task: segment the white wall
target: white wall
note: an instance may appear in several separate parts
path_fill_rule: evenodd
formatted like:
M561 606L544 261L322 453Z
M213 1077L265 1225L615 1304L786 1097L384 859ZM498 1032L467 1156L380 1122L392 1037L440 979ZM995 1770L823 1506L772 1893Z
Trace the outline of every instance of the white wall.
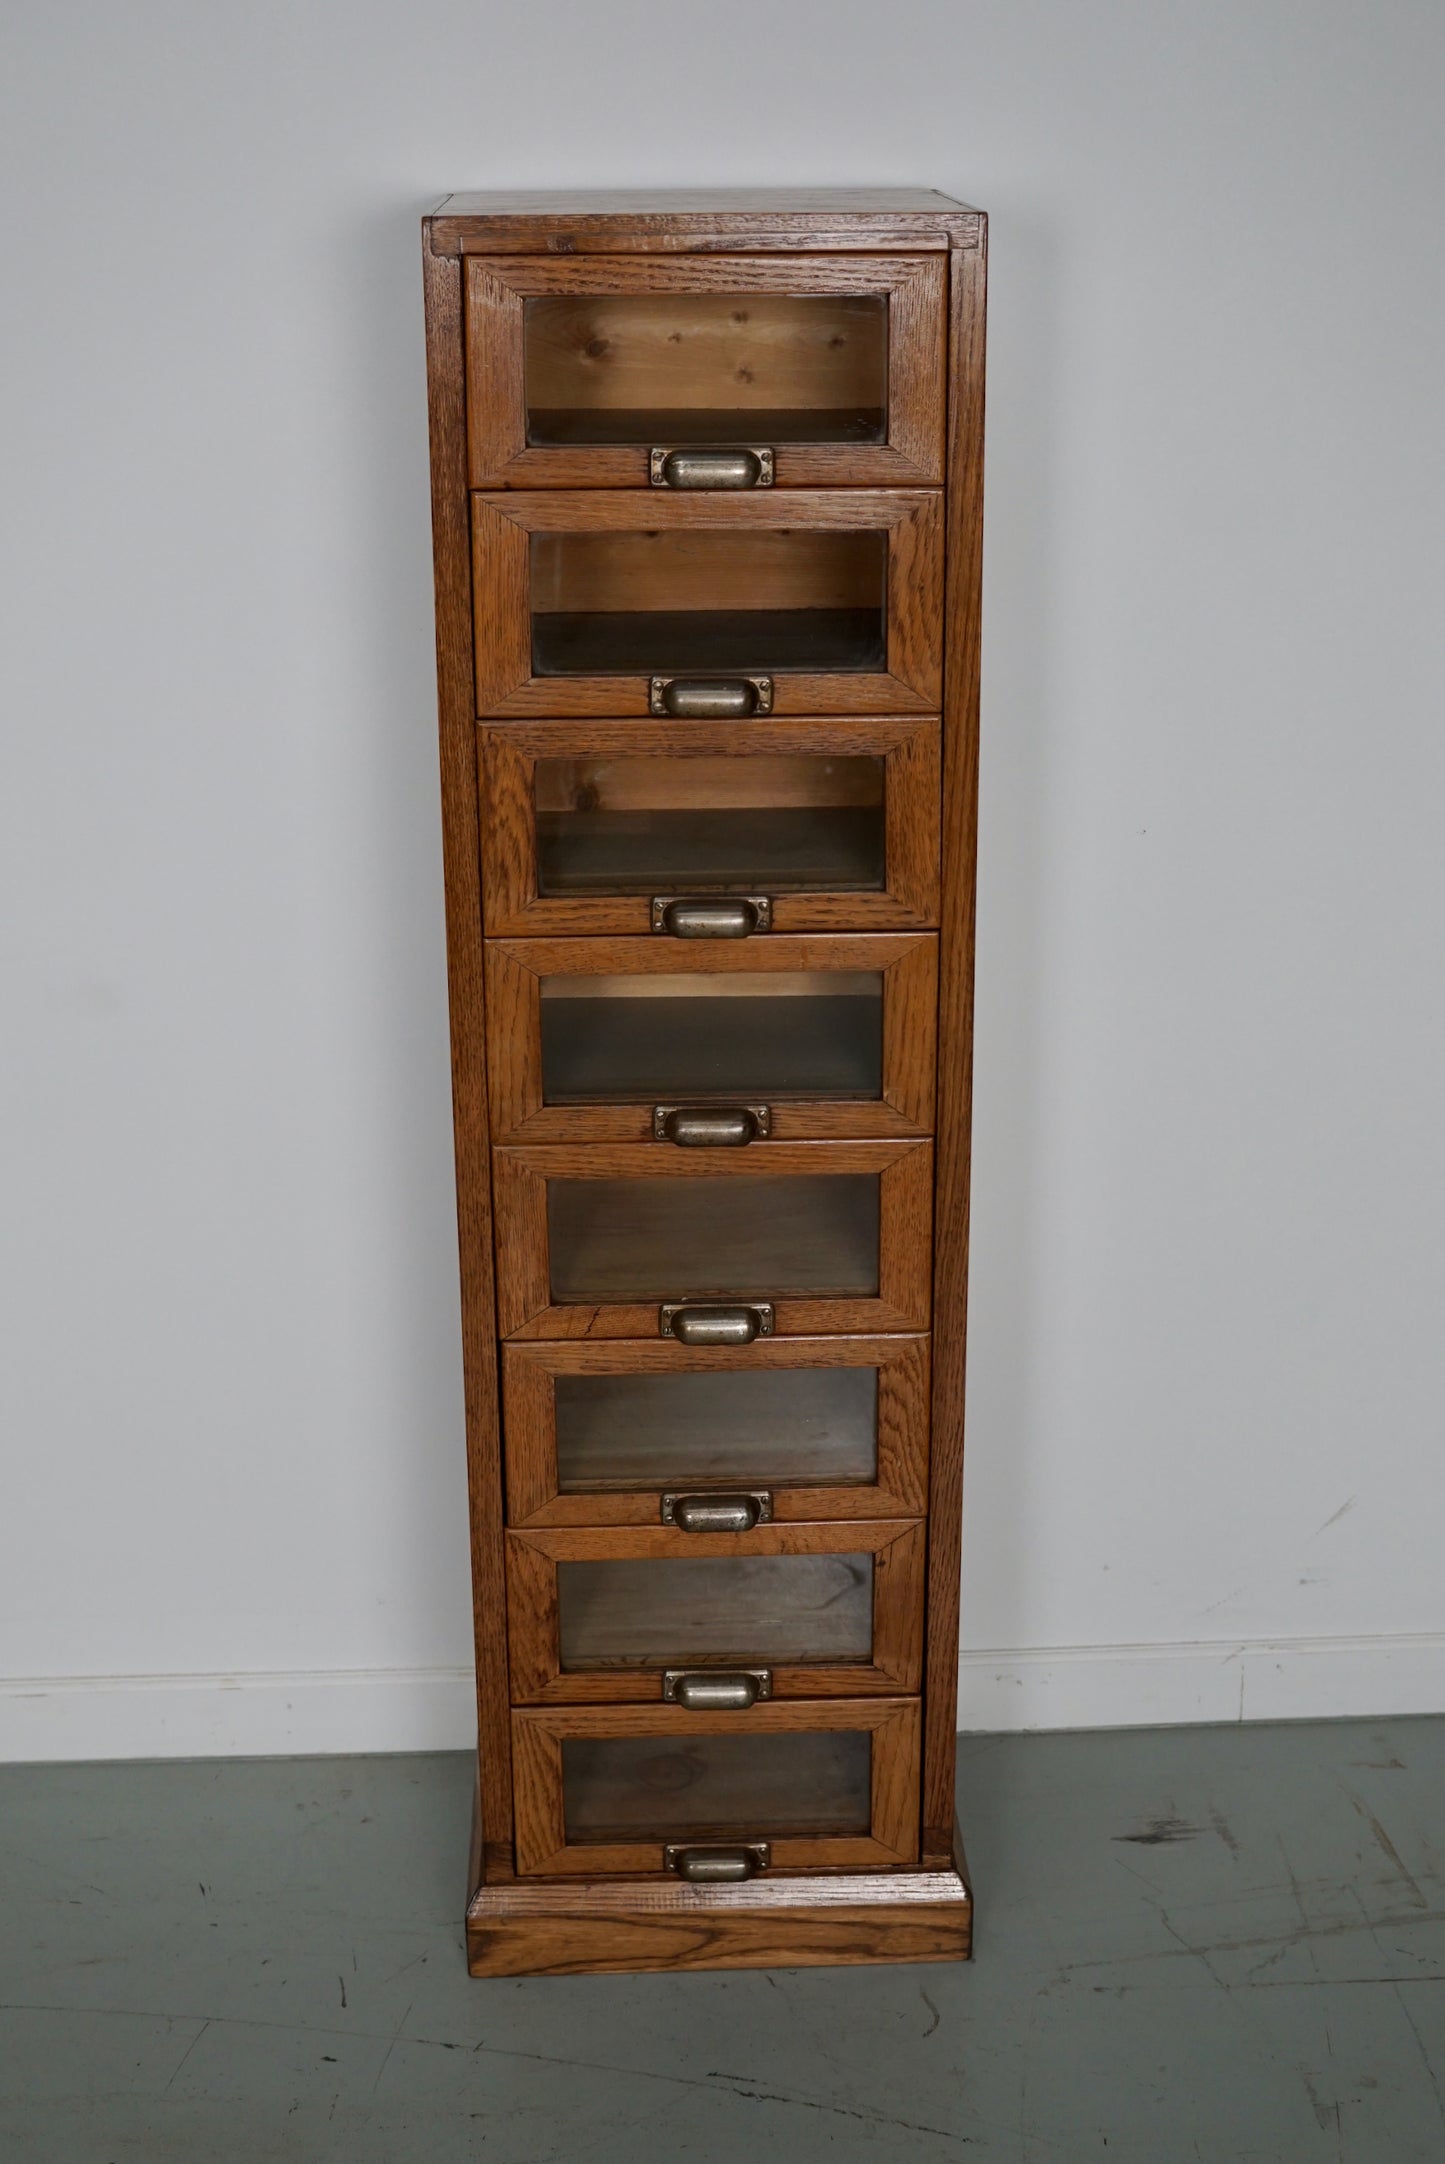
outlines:
M0 1749L20 1756L383 1746L466 1741L468 1624L433 694L417 217L440 192L468 185L927 182L991 210L993 251L976 1205L962 1717L973 1726L1445 1707L1442 1477L1442 818L1444 13L1435 2L892 0L370 2L53 0L11 13L0 128L7 334L3 475L6 1174L0 1645Z

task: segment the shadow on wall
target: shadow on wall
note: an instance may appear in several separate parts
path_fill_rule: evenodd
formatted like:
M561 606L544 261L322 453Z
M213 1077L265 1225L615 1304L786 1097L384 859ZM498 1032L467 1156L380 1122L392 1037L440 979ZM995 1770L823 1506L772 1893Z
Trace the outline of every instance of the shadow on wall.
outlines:
M463 1409L443 896L420 222L434 198L382 210L338 233L328 263L339 284L338 396L359 425L344 484L354 502L354 620L365 657L365 692L345 773L359 876L370 918L376 1126L389 1283L402 1308L387 1321L397 1353L396 1408L404 1429L390 1463L396 1482L388 1501L420 1643L454 1646L457 1663L471 1662Z
M1054 498L1059 438L1060 362L1058 246L1053 233L1024 214L991 210L983 616L978 935L970 1306L962 1605L962 1646L1019 1643L1019 1620L1031 1607L1029 1520L1031 1449L1037 1415L1033 1391L1041 1301L1040 1093L1049 959L1044 951L1048 809L1062 705L1051 672L1056 591ZM960 1725L971 1726L966 1665L960 1688Z

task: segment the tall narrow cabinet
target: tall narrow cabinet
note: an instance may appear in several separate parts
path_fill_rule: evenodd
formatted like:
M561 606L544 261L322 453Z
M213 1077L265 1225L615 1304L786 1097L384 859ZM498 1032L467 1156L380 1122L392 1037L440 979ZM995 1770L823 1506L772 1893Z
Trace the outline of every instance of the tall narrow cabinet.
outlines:
M474 1975L965 1958L972 1903L953 1814L968 1215L982 474L985 218L932 190L451 195L424 223L447 921L478 1708L478 1802L466 1924Z

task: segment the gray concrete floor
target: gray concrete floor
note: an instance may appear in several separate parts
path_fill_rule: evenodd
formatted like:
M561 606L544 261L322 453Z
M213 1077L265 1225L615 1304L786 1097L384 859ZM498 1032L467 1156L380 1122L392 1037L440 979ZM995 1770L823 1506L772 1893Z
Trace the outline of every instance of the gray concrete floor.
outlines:
M1445 2160L1445 1919L1440 1868L1445 1720L964 1739L960 1806L979 1898L977 1959L967 1966L470 1983L459 1928L470 1784L468 1761L452 1756L0 1768L0 2156L6 2164L412 2164L730 2162L785 2154L790 2164L1107 2159L1107 2164L1402 2163Z

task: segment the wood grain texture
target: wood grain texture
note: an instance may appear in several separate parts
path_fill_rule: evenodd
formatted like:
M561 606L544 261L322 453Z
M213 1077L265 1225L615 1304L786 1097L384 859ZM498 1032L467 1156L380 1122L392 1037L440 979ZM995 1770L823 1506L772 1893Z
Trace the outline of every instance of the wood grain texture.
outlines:
M922 1524L855 1520L842 1524L771 1523L739 1534L696 1534L665 1526L513 1530L507 1535L511 1679L514 1704L657 1704L663 1668L770 1667L773 1700L914 1694L920 1683L924 1546ZM556 1569L566 1561L728 1561L750 1557L808 1557L867 1552L873 1556L872 1660L791 1660L774 1657L764 1642L721 1660L702 1661L683 1651L670 1651L654 1666L562 1669ZM738 1617L737 1629L747 1638L747 1618Z
M468 394L472 487L648 487L647 445L556 447L527 444L524 305L530 297L576 296L580 308L591 298L686 295L882 297L887 305L888 440L881 444L779 444L775 461L776 487L937 484L942 478L945 402L946 260L943 256L856 258L833 256L668 258L655 256L485 258L471 255L465 265L468 330ZM776 395L764 399L759 389L744 393L752 404L787 405L789 388L798 404L831 402L818 391L816 366L794 387L773 378ZM611 404L643 406L657 397L657 383L646 379L607 394ZM699 384L672 383L674 404L708 404ZM587 346L611 347L604 331L580 322ZM541 383L549 402L564 403L565 386Z
M550 1106L543 1102L542 987L546 979L567 976L687 977L706 982L720 978L878 971L883 979L882 1097L857 1101L777 1097L761 1086L738 1092L743 1102L770 1101L772 1138L747 1145L747 1163L757 1165L776 1142L928 1134L933 1117L936 1002L936 941L932 934L773 935L737 941L689 942L659 937L492 941L487 945L488 1065L493 1136L499 1142L652 1141L652 1103L669 1097L660 1087L645 1102ZM655 1143L659 1154L674 1153L675 1144Z
M504 1620L501 1467L485 1063L485 1008L472 676L473 625L466 496L460 272L457 264L424 251L431 453L444 867L471 1554L474 1579L480 1809L488 1851L508 1852L512 1836L507 1660Z
M938 491L797 489L748 495L556 489L547 491L478 493L472 497L478 713L484 717L646 716L650 677L644 674L533 676L530 537L541 535L881 534L887 547L886 670L780 671L773 687L776 714L932 713L941 693L942 495Z
M937 923L940 840L940 734L935 721L829 717L799 723L763 719L741 724L588 720L482 724L478 732L487 839L483 860L484 913L488 935L642 935L650 933L648 894L540 895L536 820L537 770L540 762L645 761L647 770L684 777L691 761L727 762L739 769L738 795L745 802L749 767L787 757L823 767L840 759L881 758L884 764L885 886L879 891L780 892L773 896L777 933L929 927Z
M634 1840L568 1841L564 1824L562 1744L569 1738L608 1737L669 1739L682 1745L699 1736L867 1733L872 1741L870 1822L867 1834L772 1833L760 1826L756 1838L771 1838L774 1864L781 1870L823 1867L844 1871L910 1863L917 1858L918 1700L886 1699L767 1701L740 1713L704 1713L666 1705L523 1708L512 1714L518 1875L570 1875L657 1874L663 1870L663 1839L648 1835Z
M679 191L468 191L446 196L423 225L430 249L443 254L705 254L728 250L808 252L969 248L979 244L981 214L936 191L915 189L738 189Z
M926 1732L923 1801L926 1856L941 1857L953 1834L969 1234L982 550L986 258L981 250L953 256L951 267L951 375L948 510L947 661L944 745L944 859L940 951L940 1034L949 1051L938 1070L933 1431L930 1480L928 1648L925 1679Z
M972 1901L961 1844L946 1867L818 1876L765 1875L737 1887L700 1888L674 1880L561 1882L517 1881L506 1887L478 1887L467 1909L469 1971L476 1977L603 1972L716 1970L966 1960L971 1954Z
M927 1491L929 1340L924 1336L801 1339L761 1338L741 1349L689 1348L668 1340L513 1343L502 1348L509 1522L529 1526L657 1525L662 1488L561 1493L558 1474L556 1385L559 1377L717 1375L799 1369L876 1368L878 1378L877 1480L853 1485L771 1485L774 1522L909 1517L923 1509ZM677 1478L673 1487L726 1487L726 1481Z
M764 1283L750 1289L752 1299L775 1299L777 1333L783 1337L924 1330L928 1327L931 1286L932 1148L927 1142L867 1142L775 1143L765 1152L724 1149L663 1150L652 1144L605 1143L495 1147L492 1154L496 1245L508 1264L498 1283L498 1311L503 1336L537 1338L639 1338L657 1333L658 1300L576 1304L552 1303L546 1189L549 1177L566 1180L778 1177L877 1174L880 1185L879 1291L876 1297L779 1295Z

